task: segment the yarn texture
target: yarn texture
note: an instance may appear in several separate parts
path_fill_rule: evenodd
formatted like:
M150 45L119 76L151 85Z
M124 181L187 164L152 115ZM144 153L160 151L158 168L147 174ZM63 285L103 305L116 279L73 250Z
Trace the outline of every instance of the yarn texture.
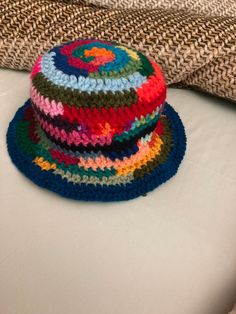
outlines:
M135 50L116 43L93 39L79 39L53 48L36 60L31 72L30 98L19 108L9 126L7 134L7 142L9 154L13 162L21 172L38 185L66 197L78 200L95 201L118 201L132 199L151 191L174 175L177 171L186 150L186 137L183 125L178 115L166 101L166 85L160 69L154 61Z

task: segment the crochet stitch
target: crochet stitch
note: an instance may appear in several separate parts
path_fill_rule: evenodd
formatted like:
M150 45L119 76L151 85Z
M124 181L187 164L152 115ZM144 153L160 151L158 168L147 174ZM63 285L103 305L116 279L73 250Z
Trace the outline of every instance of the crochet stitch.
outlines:
M178 115L170 105L166 103L166 85L162 74L157 64L137 51L119 44L95 39L80 39L53 48L42 56L38 57L31 72L30 98L17 112L9 126L7 134L8 151L14 164L35 183L68 198L91 201L114 201L127 200L146 194L174 175L177 171L186 149L186 138L183 125Z

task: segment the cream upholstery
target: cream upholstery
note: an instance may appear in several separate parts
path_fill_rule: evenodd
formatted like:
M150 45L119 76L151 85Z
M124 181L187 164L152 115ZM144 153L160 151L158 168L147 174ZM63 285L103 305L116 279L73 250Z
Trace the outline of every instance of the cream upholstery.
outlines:
M8 124L17 109L28 97L28 73L5 70L0 70L0 116L1 132L0 201L0 313L5 314L155 314L222 314L230 312L235 301L236 279L236 146L235 142L236 126L236 106L225 101L188 90L168 89L168 100L180 114L186 128L188 143L186 156L181 165L178 174L167 183L148 195L129 202L106 204L77 202L64 199L40 188L29 181L13 166L7 154L5 136Z

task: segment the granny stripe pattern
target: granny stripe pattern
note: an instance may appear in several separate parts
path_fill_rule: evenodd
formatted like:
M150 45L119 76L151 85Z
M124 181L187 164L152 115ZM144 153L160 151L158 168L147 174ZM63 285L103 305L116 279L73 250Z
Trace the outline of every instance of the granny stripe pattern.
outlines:
M102 201L115 201L131 199L143 195L152 190L175 174L184 155L186 146L186 138L184 128L178 115L170 105L166 103L166 85L162 74L157 64L137 51L120 44L91 38L93 39L81 39L55 47L43 55L38 57L31 71L30 99L19 109L9 126L7 136L8 150L13 162L24 174L37 184L63 196L79 200Z

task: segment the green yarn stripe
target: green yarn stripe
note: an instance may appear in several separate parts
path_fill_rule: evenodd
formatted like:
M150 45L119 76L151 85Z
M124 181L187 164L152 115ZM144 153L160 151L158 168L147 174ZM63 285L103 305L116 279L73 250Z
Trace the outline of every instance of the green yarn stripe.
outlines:
M108 92L100 91L99 93L93 92L90 93L83 91L69 89L61 86L58 86L46 79L42 73L37 73L34 77L32 81L33 85L40 94L44 96L44 98L48 97L50 101L55 100L56 102L60 102L65 103L71 106L90 108L118 108L127 106L129 107L138 102L138 97L136 91L132 87L128 92L128 90L112 92L113 91L106 91Z
M149 77L150 75L154 73L154 69L148 58L141 53L137 51L137 53L141 61L142 65L142 66L139 70L139 72L141 75Z
M19 145L24 153L33 157L35 156L35 144L30 140L28 132L30 123L27 121L19 121L16 128L16 140Z
M151 118L149 114L146 118L146 122L135 128L128 131L123 132L121 135L115 135L113 141L122 142L131 138L135 136L141 132L148 127L156 123L157 123L159 117L158 113L154 118Z
M119 71L114 71L104 72L106 71L98 72L93 72L89 73L89 77L92 78L98 79L101 78L125 78L129 75L131 75L135 73L136 72L140 72L140 70L139 70L142 66L142 65L141 61L136 61L132 59L130 59L128 63L121 69L117 70Z

